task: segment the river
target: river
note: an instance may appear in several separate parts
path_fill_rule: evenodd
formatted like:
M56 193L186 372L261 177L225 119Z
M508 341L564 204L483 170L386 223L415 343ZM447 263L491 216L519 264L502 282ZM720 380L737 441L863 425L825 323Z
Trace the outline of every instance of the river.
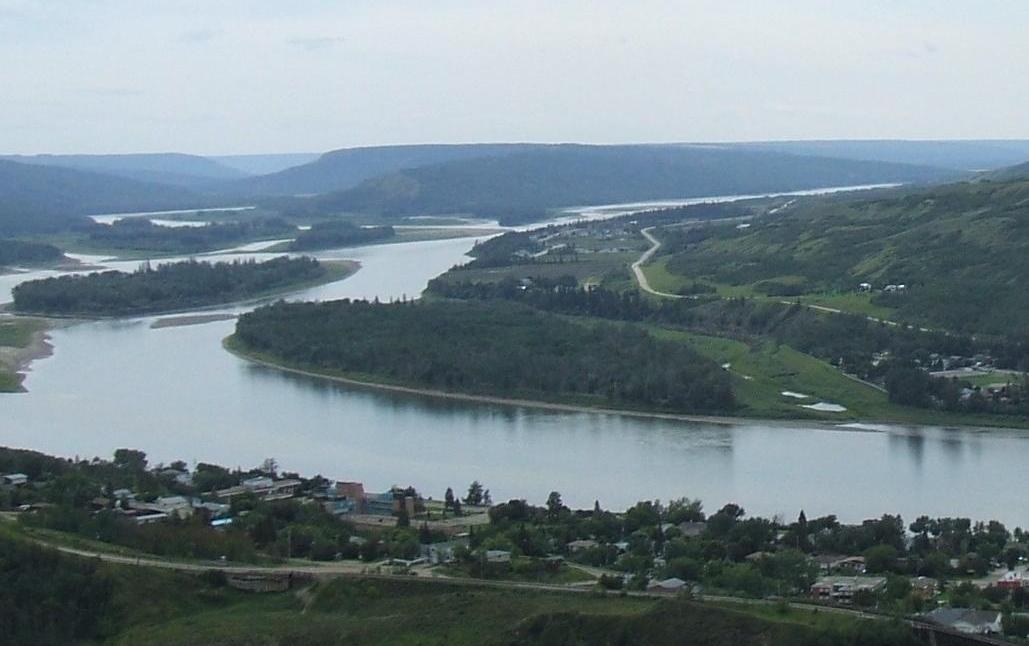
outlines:
M448 485L460 490L475 478L483 482L497 500L520 496L539 504L554 489L571 505L623 508L640 499L702 498L710 512L733 500L752 513L793 519L803 508L809 518L833 512L847 522L895 512L910 520L921 514L1002 520L1010 526L1029 526L1029 502L1024 494L1029 432L888 426L862 427L743 421L729 425L656 420L601 414L559 412L452 401L355 388L248 364L222 350L219 342L233 330L233 321L151 329L152 317L129 320L88 322L52 331L53 357L35 362L25 381L29 393L0 395L0 444L67 456L110 457L116 447L142 448L154 463L181 459L250 467L274 456L285 470L364 482L368 490L411 484L428 495L440 498ZM473 238L369 246L318 253L318 257L359 259L363 268L349 278L290 296L299 299L416 297L430 279L463 260ZM9 284L48 272L34 272L16 277L0 276Z

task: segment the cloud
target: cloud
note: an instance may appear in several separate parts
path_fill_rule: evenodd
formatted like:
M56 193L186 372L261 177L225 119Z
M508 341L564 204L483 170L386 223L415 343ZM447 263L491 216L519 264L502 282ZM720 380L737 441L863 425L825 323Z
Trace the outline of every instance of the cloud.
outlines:
M85 94L102 96L107 97L126 97L141 96L146 93L138 89L122 87L86 87L79 90L81 94Z
M288 44L312 52L321 50L332 47L345 41L344 37L299 37L286 40Z
M222 35L222 31L214 29L201 29L188 30L182 33L177 38L178 42L196 44L209 42L217 38Z

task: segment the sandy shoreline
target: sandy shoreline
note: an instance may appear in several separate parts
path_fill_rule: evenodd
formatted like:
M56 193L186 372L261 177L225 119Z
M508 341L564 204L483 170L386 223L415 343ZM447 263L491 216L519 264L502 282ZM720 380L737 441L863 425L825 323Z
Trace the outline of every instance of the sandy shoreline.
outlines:
M203 324L212 322L235 319L238 315L229 313L220 313L218 314L176 316L170 317L160 318L152 322L150 326L151 329L159 329L171 327L177 327Z
M46 358L53 354L53 346L50 342L50 330L72 324L72 320L64 320L58 321L51 319L32 317L30 319L41 323L41 327L32 332L29 343L24 347L0 347L0 367L14 374L18 380L19 386L14 392L27 392L21 384L24 380L26 371L31 370L30 366L33 361ZM24 320L30 317L18 317Z

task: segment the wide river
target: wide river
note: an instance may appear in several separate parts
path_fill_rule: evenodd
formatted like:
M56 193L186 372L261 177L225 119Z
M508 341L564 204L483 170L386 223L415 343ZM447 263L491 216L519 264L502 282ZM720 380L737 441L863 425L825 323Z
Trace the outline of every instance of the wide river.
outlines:
M234 321L151 329L152 318L82 323L52 331L53 356L34 362L25 382L28 393L0 395L0 444L68 456L110 456L116 447L142 448L154 463L180 459L251 467L272 456L287 470L364 482L368 490L411 484L437 498L450 486L458 490L478 478L498 500L519 496L539 504L555 489L572 505L623 508L640 499L702 498L710 512L733 500L750 513L794 518L802 508L809 516L832 513L849 522L888 513L901 513L907 521L921 514L999 519L1011 526L1029 526L1029 498L1026 494L1029 432L887 426L860 428L749 421L728 425L657 420L602 414L552 412L518 407L457 402L350 387L252 365L222 350L221 340L233 331ZM432 277L465 260L472 238L373 246L320 253L318 257L359 259L363 268L345 280L290 295L297 299L415 297ZM7 300L13 283L50 272L0 276L0 301ZM121 269L137 263L104 263Z

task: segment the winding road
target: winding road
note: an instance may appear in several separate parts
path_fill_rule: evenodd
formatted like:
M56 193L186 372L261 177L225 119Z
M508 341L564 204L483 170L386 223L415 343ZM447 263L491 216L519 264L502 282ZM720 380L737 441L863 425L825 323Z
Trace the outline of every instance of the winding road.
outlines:
M662 243L650 233L656 227L646 227L639 232L653 245L643 253L638 260L631 264L631 268L641 289L646 292L661 297L681 299L686 298L696 298L688 296L658 291L652 288L646 275L643 268L660 248Z

